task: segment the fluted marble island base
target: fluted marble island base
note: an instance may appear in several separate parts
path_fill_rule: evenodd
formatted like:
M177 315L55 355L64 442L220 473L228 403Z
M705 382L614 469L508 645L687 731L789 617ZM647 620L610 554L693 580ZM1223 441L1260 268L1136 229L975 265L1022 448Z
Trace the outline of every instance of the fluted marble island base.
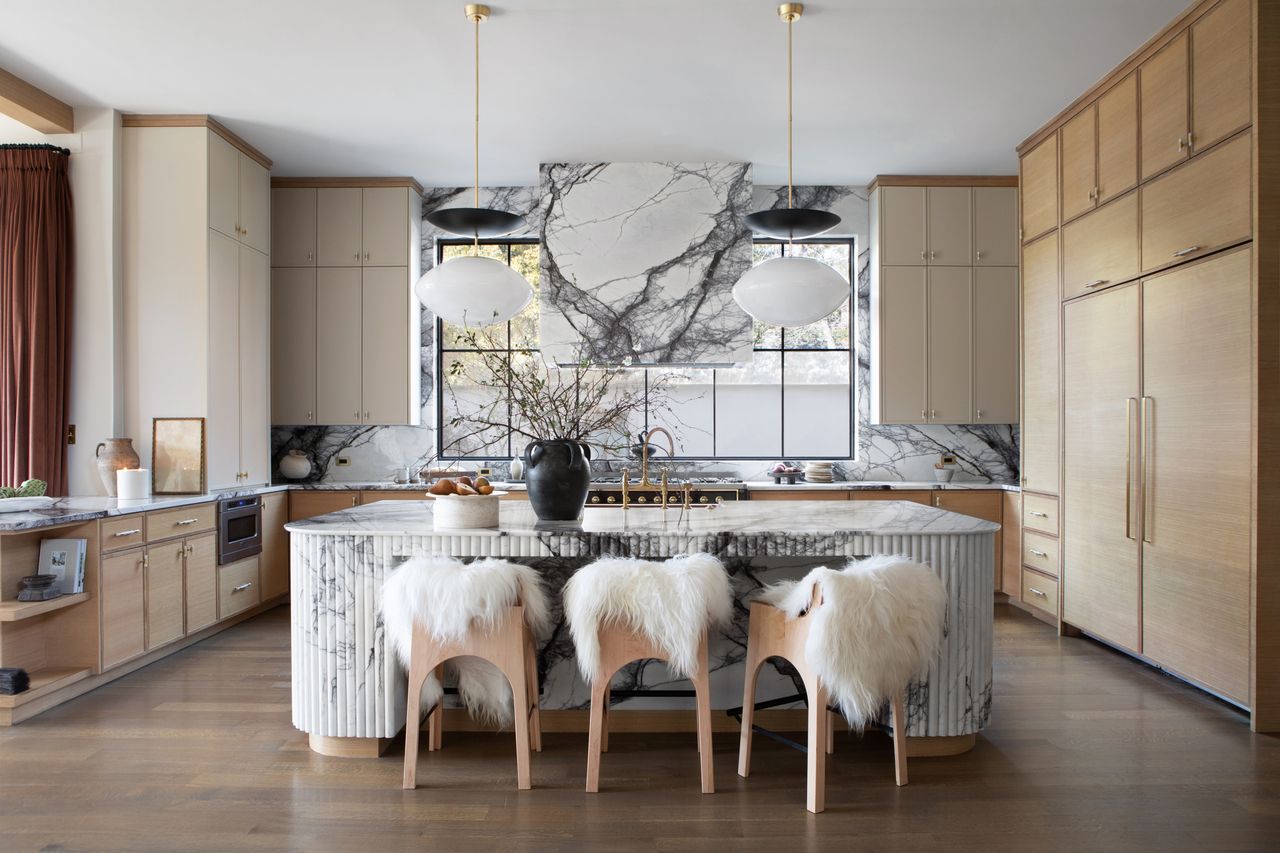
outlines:
M505 557L539 568L557 606L555 630L539 649L543 710L586 709L590 693L578 674L571 640L558 608L560 589L575 569L605 554L657 559L699 551L718 555L732 574L736 618L710 642L713 706L722 709L740 706L749 600L762 585L800 576L813 567L876 554L900 554L927 563L940 575L949 592L944 641L927 679L911 688L907 697L908 733L914 754L952 754L965 750L988 721L991 707L994 523L908 502L790 502L785 505L745 502L689 511L646 509L587 508L580 523L539 523L526 502L503 502L498 530L435 531L430 502L385 501L285 525L291 534L293 722L328 754L377 754L379 742L395 736L405 726L405 677L386 642L377 602L383 580L406 558L431 554ZM614 679L616 691L686 687L659 662L632 663ZM784 662L772 661L760 675L757 702L801 692L799 679ZM693 708L691 699L636 696L615 703L618 711ZM345 747L340 739L369 739Z

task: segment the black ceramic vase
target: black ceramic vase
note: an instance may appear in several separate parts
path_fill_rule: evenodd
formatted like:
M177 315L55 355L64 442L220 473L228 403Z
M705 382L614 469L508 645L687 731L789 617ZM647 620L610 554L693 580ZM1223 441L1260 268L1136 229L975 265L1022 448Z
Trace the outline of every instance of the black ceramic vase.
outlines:
M585 443L567 439L549 439L532 442L526 448L523 455L529 502L539 519L550 521L571 521L579 518L587 497L591 476L589 461L591 451Z

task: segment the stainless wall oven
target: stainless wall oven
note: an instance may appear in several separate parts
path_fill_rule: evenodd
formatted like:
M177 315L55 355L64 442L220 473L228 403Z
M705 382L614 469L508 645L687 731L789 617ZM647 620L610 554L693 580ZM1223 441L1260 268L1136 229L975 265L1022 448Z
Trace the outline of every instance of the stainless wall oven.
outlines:
M262 533L261 502L258 496L222 499L218 503L218 564L222 565L260 554L262 550Z

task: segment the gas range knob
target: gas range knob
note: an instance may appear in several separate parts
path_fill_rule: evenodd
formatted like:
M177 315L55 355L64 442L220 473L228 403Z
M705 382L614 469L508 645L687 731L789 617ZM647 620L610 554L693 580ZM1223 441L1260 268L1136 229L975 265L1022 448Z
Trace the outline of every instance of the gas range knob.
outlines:
M641 495L636 497L636 502L642 504L647 502L647 496Z
M675 503L679 501L679 496L675 494L668 495L668 503Z
M607 502L612 504L617 502L617 497L612 495L611 495L607 497Z
M709 498L707 495L703 495L699 497L699 502L702 503L707 503L709 502Z
M722 495L716 497L716 503L721 503L721 504L725 502L725 497Z
M600 503L601 499L599 495L594 495L590 498L591 503Z

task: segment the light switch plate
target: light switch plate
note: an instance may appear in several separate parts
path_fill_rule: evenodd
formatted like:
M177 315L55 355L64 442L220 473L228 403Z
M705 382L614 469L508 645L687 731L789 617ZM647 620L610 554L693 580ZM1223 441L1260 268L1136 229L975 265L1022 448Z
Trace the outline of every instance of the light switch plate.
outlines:
M945 454L940 455L940 460L941 464L946 465L956 465L956 459L955 455Z
M349 457L340 456L335 459L335 465L338 467L345 467L350 465L350 461Z

